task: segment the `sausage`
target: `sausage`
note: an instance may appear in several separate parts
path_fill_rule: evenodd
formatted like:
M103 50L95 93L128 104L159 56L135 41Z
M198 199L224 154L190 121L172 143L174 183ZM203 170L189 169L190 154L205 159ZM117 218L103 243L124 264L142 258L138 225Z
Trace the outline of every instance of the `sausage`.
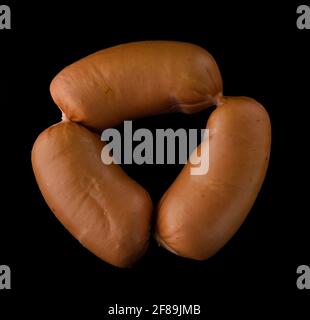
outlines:
M87 248L100 258L116 266L123 267L131 266L146 250L150 232L150 222L152 211L152 202L147 192L133 180L127 176L121 168L115 164L107 165L103 164L100 156L103 145L99 136L85 128L72 122L67 121L51 126L39 135L33 147L32 154L32 166L40 189L47 203L56 216L69 231L76 238Z
M100 51L76 62L62 70L53 80L50 86L50 92L55 102L68 119L94 129L99 130L117 125L123 121L152 115L177 111L188 113L196 112L215 104L222 91L222 79L218 68L212 56L205 50L198 46L187 43L168 41L146 41L120 45Z
M97 52L67 67L54 78L50 86L51 95L63 114L63 121L45 130L35 142L32 153L32 163L35 175L44 198L57 217L72 234L87 248L102 259L116 266L124 267L132 265L146 250L149 238L152 210L152 202L147 191L130 178L115 164L107 165L102 163L100 156L103 145L95 131L115 126L125 120L177 111L188 113L197 112L212 105L217 105L206 126L210 130L209 147L210 154L209 171L205 174L191 174L196 165L189 162L164 195L156 209L155 236L159 243L176 254L193 259L204 260L211 256L223 246L239 228L252 206L262 184L267 169L271 142L271 129L268 114L258 102L246 97L223 97L221 76L215 61L209 53L200 47L186 43L162 41L147 41L121 45ZM204 140L197 151L204 152Z
M184 167L180 174L161 199L156 211L157 216L156 225L156 237L159 243L169 250L181 256L199 260L207 259L218 251L233 235L237 231L249 212L256 198L264 179L268 164L271 140L271 128L268 115L264 108L255 100L244 97L225 97L220 99L217 107L210 117L207 123L207 129L209 129L209 169L206 175L191 175L190 171L193 166L189 161Z

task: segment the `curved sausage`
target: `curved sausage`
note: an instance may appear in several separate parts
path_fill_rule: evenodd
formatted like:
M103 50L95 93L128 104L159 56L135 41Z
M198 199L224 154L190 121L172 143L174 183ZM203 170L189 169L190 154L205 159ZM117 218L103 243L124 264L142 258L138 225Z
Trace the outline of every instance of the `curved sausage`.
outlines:
M148 193L139 185L125 174L119 166L113 164L109 165L103 165L100 155L103 145L98 136L80 125L70 122L62 122L47 129L39 135L33 147L32 154L32 164L36 179L43 195L47 203L56 216L69 231L87 248L100 258L116 266L125 267L132 265L145 251L148 244L152 204Z
M256 198L265 176L268 164L271 140L271 128L268 115L264 108L254 100L246 97L223 97L217 107L208 120L207 127L209 131L209 171L204 175L191 175L192 164L188 163L162 198L157 208L156 237L160 244L169 250L181 256L199 260L204 260L216 253L233 235L241 225L251 208Z
M100 51L76 62L62 70L53 80L50 87L51 94L55 102L65 115L70 120L98 130L114 126L126 120L175 111L181 111L187 113L193 113L215 104L218 97L222 92L222 79L218 68L212 56L205 50L198 46L187 43L168 41L145 41L120 45Z

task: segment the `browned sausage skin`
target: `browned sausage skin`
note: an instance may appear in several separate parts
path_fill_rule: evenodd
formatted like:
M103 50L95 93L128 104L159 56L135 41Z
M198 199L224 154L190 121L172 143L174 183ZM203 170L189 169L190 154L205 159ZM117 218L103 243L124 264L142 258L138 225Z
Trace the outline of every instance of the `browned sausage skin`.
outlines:
M120 45L100 51L76 62L62 70L53 80L50 87L51 94L58 107L64 112L68 119L98 130L114 126L126 120L175 111L190 113L196 112L215 104L218 97L222 92L222 79L218 68L212 56L205 50L198 46L187 43L168 41L144 41Z
M207 259L220 249L233 235L244 221L254 202L264 179L268 164L271 140L271 128L268 115L264 108L254 100L246 97L226 97L219 100L218 106L209 119L207 125L210 134L209 145L210 153L208 174L202 175L190 175L191 164L188 163L160 201L157 210L156 239L167 249L182 256L199 260Z
M36 178L43 195L51 209L68 230L86 247L100 258L116 266L125 267L133 264L147 248L152 210L152 204L148 193L128 176L116 165L103 165L100 156L103 145L98 136L84 127L99 130L114 126L126 120L176 111L187 113L197 112L212 105L218 104L206 125L210 132L210 156L209 171L202 175L191 175L192 164L188 163L162 198L157 208L156 239L170 251L182 256L200 260L208 258L221 248L233 235L244 220L255 200L265 176L269 158L271 135L269 118L263 107L253 99L242 97L222 97L222 77L213 58L206 50L192 44L168 41L146 41L121 45L100 51L68 66L55 77L50 86L51 95L63 114L64 121L45 130L35 142L32 153L32 163Z
M80 125L70 122L62 122L47 129L37 138L32 151L32 163L34 172L41 191L47 203L57 217L68 230L87 248L103 260L120 267L126 267L132 265L146 250L149 238L149 232L152 209L151 199L145 190L125 174L123 170L117 165L106 165L102 163L100 156L103 145L98 136Z

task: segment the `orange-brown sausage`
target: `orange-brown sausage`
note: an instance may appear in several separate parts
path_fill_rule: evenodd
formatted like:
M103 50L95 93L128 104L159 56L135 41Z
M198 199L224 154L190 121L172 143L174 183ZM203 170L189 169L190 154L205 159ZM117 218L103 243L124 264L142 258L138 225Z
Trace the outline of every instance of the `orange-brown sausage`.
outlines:
M147 41L120 45L97 52L67 67L56 76L52 82L50 88L51 94L55 102L68 119L96 129L102 129L117 125L125 119L130 119L175 111L181 111L187 113L196 112L216 103L217 98L222 92L222 81L219 70L212 56L205 50L195 45L187 43L167 41Z
M219 104L208 120L207 127L209 131L209 171L204 175L190 175L192 165L188 163L160 201L157 211L156 237L160 244L178 255L199 260L207 259L220 249L234 234L246 217L254 202L264 179L268 163L271 140L271 129L268 115L264 108L253 99L242 97L227 97L220 99Z
M180 255L196 259L206 259L222 247L236 231L248 213L262 184L268 163L270 144L270 123L267 113L261 105L249 98L222 98L222 78L214 60L206 51L192 44L161 41L150 41L123 45L101 51L85 58L66 68L55 77L50 88L53 99L69 120L99 130L118 124L124 120L175 111L190 113L199 111L213 104L219 104L209 119L207 127L210 131L210 159L209 172L205 175L191 175L192 164L187 164L179 176L163 197L157 209L156 237L166 248ZM102 146L98 137L82 126L68 122L63 122L48 129L40 135L34 146L32 158L35 174L41 190L47 202L61 222L89 249L104 260L118 266L130 266L143 253L147 244L152 204L146 191L128 177L115 165L105 166L99 158Z
M62 122L47 129L37 138L32 151L32 163L34 172L41 191L46 201L56 216L71 233L87 248L103 260L120 267L126 267L131 265L143 254L147 247L149 236L150 221L152 210L152 205L149 195L144 189L131 179L116 165L104 165L100 157L103 144L98 136L82 126L69 122Z

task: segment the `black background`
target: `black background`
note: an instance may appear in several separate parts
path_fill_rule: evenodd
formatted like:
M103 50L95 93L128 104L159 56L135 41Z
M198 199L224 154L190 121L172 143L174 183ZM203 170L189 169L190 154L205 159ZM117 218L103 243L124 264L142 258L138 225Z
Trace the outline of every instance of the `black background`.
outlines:
M1 166L0 263L10 265L12 272L12 290L0 291L0 308L10 302L17 306L25 302L23 311L35 313L37 305L46 305L45 313L55 311L61 306L69 306L71 311L78 310L99 311L103 319L107 305L115 303L137 305L159 303L199 303L203 306L201 318L208 319L210 311L216 311L218 316L227 311L233 316L246 315L250 317L259 313L263 315L304 311L310 293L296 289L296 269L299 264L310 264L309 254L308 193L307 171L308 127L310 56L310 31L296 29L296 9L300 2L288 1L251 2L193 1L167 4L153 1L123 3L102 1L66 5L52 1L20 2L8 2L12 12L12 30L0 30L0 46ZM243 95L253 97L265 106L271 117L273 133L271 160L264 185L248 218L234 237L218 254L204 262L191 261L173 255L151 243L150 249L145 256L133 269L123 270L110 266L97 258L80 245L55 218L45 203L38 189L31 169L30 156L32 145L39 133L60 119L60 112L49 96L49 82L65 66L97 50L124 42L153 39L188 41L204 47L214 56L222 73L225 95ZM173 180L180 167L132 166L125 167L127 172L149 190L155 202ZM135 121L135 127L163 128L172 127L200 128L204 126L211 111L207 110L194 116L170 115ZM250 306L252 310L246 311L245 306Z

